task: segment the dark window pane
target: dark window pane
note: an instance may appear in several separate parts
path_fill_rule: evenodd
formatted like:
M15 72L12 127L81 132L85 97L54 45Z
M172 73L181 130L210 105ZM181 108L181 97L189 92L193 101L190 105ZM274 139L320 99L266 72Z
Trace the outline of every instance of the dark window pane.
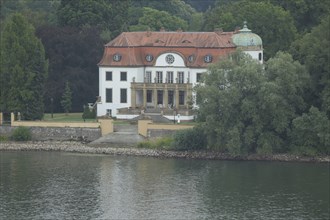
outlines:
M121 89L120 92L120 97L121 103L127 103L127 89Z
M112 103L112 89L106 89L106 102L108 103Z
M121 78L119 79L122 81L127 81L127 72L121 72L120 75Z
M112 81L112 72L106 72L106 81Z

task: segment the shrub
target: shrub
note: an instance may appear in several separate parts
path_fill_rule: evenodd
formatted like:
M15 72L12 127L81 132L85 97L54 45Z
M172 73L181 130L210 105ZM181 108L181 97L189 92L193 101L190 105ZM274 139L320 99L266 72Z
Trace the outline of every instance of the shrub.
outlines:
M88 105L85 105L84 107L84 111L82 117L84 119L95 119L96 117L96 112L94 108L93 108L91 112L90 107L89 109Z
M175 133L173 137L174 139L172 146L173 149L178 150L192 150L205 149L207 145L207 139L203 128L198 126L199 127L195 127L192 129L182 130Z
M146 141L145 141L138 143L137 147L140 148L157 149L170 149L173 141L174 140L170 137L161 137L163 138L158 138Z
M1 136L0 134L0 142L8 141L8 137L6 136Z
M13 133L11 137L12 140L17 141L26 141L31 140L32 137L30 129L27 127L20 127L16 128L13 132Z

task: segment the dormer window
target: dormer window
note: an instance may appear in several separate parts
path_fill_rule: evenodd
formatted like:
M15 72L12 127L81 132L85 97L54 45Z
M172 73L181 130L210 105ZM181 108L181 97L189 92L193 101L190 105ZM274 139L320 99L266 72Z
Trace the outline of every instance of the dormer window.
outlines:
M212 61L212 55L207 55L205 56L204 57L204 61L207 63L211 63Z
M187 40L183 40L182 43L191 43L191 41Z
M120 61L122 56L121 55L117 53L117 55L116 53L113 57L113 59L115 62L119 62Z
M157 43L163 43L165 42L159 39L158 39L154 42Z
M147 60L145 61L151 62L153 60L153 56L151 54L147 54L145 58Z

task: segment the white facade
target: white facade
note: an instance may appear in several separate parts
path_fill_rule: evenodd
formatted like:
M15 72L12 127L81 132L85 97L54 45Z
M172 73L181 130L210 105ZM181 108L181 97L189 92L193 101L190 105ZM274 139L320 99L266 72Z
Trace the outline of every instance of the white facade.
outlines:
M147 80L148 83L166 83L172 84L179 83L190 83L195 87L199 76L208 70L205 68L189 68L185 66L184 60L179 54L173 53L165 53L156 58L155 66L141 67L99 67L99 95L101 98L97 108L97 116L108 116L117 117L118 109L131 107L132 100L131 87L131 83L135 82L138 83L143 83ZM143 102L143 95L141 92L137 92L136 97L136 105L142 106ZM126 102L122 102L121 91L122 89L126 89ZM112 90L112 95L111 100L107 100L106 92L108 88ZM174 62L170 63L166 62L166 57L169 55L174 57ZM106 80L107 72L112 72L112 80ZM122 72L127 74L126 80L121 79ZM154 105L154 103L147 103L147 105ZM151 81L151 82L148 81L149 76Z
M212 63L225 58L231 53L239 49L261 63L263 63L263 50L261 38L257 35L252 33L245 24L243 29L237 32L124 32L105 46L104 54L99 64L99 101L97 105L97 117L109 116L128 119L133 118L145 111L149 113L156 112L163 115L168 118L174 117L174 113L182 114L182 120L192 119L194 113L190 111L192 107L196 107L195 102L195 95L193 92L193 88L199 81L203 74L207 73L207 66Z

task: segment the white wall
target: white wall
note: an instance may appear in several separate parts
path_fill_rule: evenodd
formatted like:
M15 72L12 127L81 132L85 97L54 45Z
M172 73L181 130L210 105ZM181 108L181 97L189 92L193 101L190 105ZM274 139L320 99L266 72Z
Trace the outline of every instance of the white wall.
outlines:
M159 66L176 67L185 67L185 63L183 58L179 55L175 53L163 53L165 54L161 54L157 59L155 63L155 66L161 67ZM168 64L166 61L165 57L170 54L173 55L175 60L174 61L172 64Z
M263 63L263 51L261 50L257 50L259 51L244 51L244 53L249 54L253 59L258 60L260 61L258 62ZM261 60L259 60L259 54L260 52L261 54Z
M130 86L134 76L136 81L139 80L143 81L143 76L144 68L142 67L135 68L121 67L99 67L99 96L101 96L101 103L98 104L97 109L97 116L101 116L106 115L108 109L112 109L112 116L117 116L117 109L129 107L131 104L131 93ZM127 103L120 103L120 89L127 89ZM106 88L112 88L112 103L106 103ZM106 81L106 72L111 70L112 74L112 81ZM127 72L127 81L121 81L120 78L121 72Z

